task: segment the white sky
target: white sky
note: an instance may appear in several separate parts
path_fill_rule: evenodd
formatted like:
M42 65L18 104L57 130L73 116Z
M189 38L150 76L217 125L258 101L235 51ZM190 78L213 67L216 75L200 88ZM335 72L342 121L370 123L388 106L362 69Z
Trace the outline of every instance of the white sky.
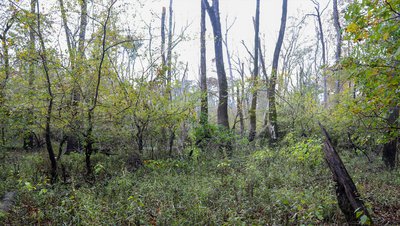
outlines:
M240 42L244 40L247 46L252 50L254 39L254 31L252 19L255 13L256 0L220 0L220 7L222 30L224 34L226 25L225 18L228 17L228 24L230 24L236 19L235 23L229 32L229 39L230 51L243 57L249 57ZM182 56L178 59L184 62L189 62L190 73L189 77L197 80L199 63L199 45L200 17L200 0L174 0L173 5L174 13L174 17L176 24L176 33L187 24L191 24L186 34L193 39L186 41L180 44L174 51ZM266 52L266 65L271 64L274 49L279 30L281 16L282 0L261 0L260 7L260 36L265 38ZM141 0L144 4L144 9L140 11L140 17L148 23L154 15L160 15L163 6L167 7L167 18L168 16L168 10L169 0ZM293 17L302 18L304 14L315 12L313 3L309 0L288 0L288 18ZM209 61L208 65L209 69L216 67L210 61L214 56L212 38L212 28L207 14L207 28L208 34L207 57ZM324 12L324 16L330 18L332 3L327 0L319 0L322 9L329 3L328 10ZM315 37L313 18L308 19L310 26L305 29L305 33L311 37ZM158 18L153 21L153 27L159 27L160 21ZM225 65L227 68L227 63L225 58ZM287 26L291 25L289 20Z

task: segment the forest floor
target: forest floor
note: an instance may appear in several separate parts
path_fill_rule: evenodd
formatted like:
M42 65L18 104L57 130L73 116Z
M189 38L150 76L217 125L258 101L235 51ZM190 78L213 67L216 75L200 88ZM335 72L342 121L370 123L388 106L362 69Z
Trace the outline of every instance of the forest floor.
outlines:
M298 225L307 224L330 225L342 225L345 221L337 205L331 174L320 154L304 152L302 144L294 144L292 148L256 149L244 149L234 153L234 157L226 158L218 151L205 153L195 150L191 158L144 160L144 166L134 172L129 172L126 160L131 153L126 150L119 150L116 155L108 156L98 153L93 156L94 168L94 177L89 180L85 177L84 155L77 153L63 156L59 165L65 170L60 172L60 181L53 185L49 184L47 155L44 151L32 153L13 151L3 152L0 161L0 197L13 190L17 193L14 205L9 212L0 212L0 225L166 225ZM372 156L373 162L368 162L364 156L341 150L340 154L364 201L372 214L375 225L400 225L400 169L389 172L383 169L379 156Z

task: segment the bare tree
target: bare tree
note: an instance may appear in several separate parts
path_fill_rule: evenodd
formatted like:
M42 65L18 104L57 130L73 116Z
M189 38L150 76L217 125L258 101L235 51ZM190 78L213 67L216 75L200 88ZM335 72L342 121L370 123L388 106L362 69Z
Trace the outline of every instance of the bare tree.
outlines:
M252 98L250 110L249 114L250 116L250 121L249 138L248 136L249 141L253 141L255 139L256 135L256 126L257 122L256 120L257 98L257 92L259 68L259 46L260 42L259 37L260 12L260 0L256 0L256 9L254 25L255 30L254 53L254 67L252 77Z
M315 0L311 0L315 6L314 9L315 7L316 14L312 14L316 17L318 25L318 34L319 40L321 44L322 54L322 61L323 67L326 66L327 61L326 58L326 44L324 36L323 28L322 24L322 20L321 18L323 13L328 5L321 11L319 2ZM328 96L327 78L325 73L323 69L322 75L323 73L323 88L324 92L323 99L324 105L327 106Z
M215 59L217 71L219 90L219 101L217 117L218 119L218 124L229 130L228 106L228 87L225 69L224 65L222 45L222 36L220 19L219 10L219 0L212 0L212 7L207 0L202 0L205 5L212 25L214 35L214 39Z
M339 63L341 57L342 49L342 42L341 27L339 17L338 5L337 0L333 0L333 13L334 25L336 33L336 49L335 56L336 64ZM340 80L339 77L336 81L336 87L335 92L338 93L340 92Z

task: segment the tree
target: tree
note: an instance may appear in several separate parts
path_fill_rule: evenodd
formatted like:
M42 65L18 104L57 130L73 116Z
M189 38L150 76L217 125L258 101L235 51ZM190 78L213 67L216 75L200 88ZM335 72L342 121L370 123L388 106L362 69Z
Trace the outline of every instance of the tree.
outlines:
M201 100L200 119L200 123L204 128L208 123L208 100L207 79L207 75L206 54L206 9L205 5L202 0L201 1L201 15L200 30L201 28L200 35L200 80Z
M260 0L256 0L256 9L254 25L255 30L254 53L254 67L252 77L253 88L252 91L252 98L250 110L249 112L250 118L249 141L253 141L255 139L256 135L256 126L257 122L256 120L257 98L257 92L259 68L259 52L260 46L259 48L260 43L259 38L260 14Z
M281 22L278 39L275 48L273 58L272 68L271 75L269 80L268 89L268 101L269 107L266 116L264 124L264 131L261 136L264 140L268 134L271 141L274 142L278 139L278 126L277 122L276 99L276 90L277 74L279 58L280 52L282 45L285 33L286 26L287 12L287 0L283 0L282 9L282 13Z
M336 42L335 63L338 64L340 60L342 51L342 41L341 26L339 18L338 3L338 1L337 0L333 0L333 14L334 24L336 35ZM338 93L340 92L340 80L339 77L336 81L336 87L335 92Z
M215 59L217 71L219 91L219 101L217 115L218 120L218 124L227 129L229 129L228 106L228 87L225 69L224 65L222 45L222 36L220 19L219 10L219 0L213 0L211 7L208 0L203 0L203 5L204 3L207 11L212 25L214 37L214 41Z
M49 157L51 164L51 182L55 182L57 178L57 163L54 152L51 139L51 116L52 114L54 97L52 89L52 85L50 77L50 70L48 64L48 58L45 44L42 32L41 26L39 0L37 0L36 4L37 8L37 33L39 40L40 47L40 51L39 55L41 59L41 63L42 63L45 76L48 95L48 103L46 115L45 132L45 137L46 145Z
M392 169L395 167L397 151L397 142L400 135L400 131L398 125L400 102L398 91L400 80L399 71L400 53L399 47L400 35L399 24L400 12L395 6L399 5L400 1L385 1L379 2L368 0L366 1L356 1L348 6L345 17L347 23L346 28L346 39L354 43L351 55L344 60L344 71L353 73L350 79L357 84L359 95L355 96L352 105L349 106L351 112L362 120L364 124L371 125L366 130L374 129L372 136L384 146L382 158L387 168ZM376 133L375 130L382 131L381 133Z
M93 115L98 103L100 85L102 77L102 73L104 61L105 61L106 53L112 46L106 46L106 41L108 28L108 24L110 19L112 9L117 0L113 0L107 10L106 20L101 24L102 39L101 37L101 50L100 54L98 67L96 68L97 72L95 88L93 96L91 99L91 105L87 111L87 115L88 125L85 136L86 137L85 158L87 174L90 175L92 174L91 156L94 150L93 143L94 145L93 130L94 123Z

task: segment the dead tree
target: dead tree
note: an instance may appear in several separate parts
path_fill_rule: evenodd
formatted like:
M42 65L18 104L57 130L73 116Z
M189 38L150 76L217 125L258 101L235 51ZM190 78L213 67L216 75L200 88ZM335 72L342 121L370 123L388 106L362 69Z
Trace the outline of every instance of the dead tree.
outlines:
M201 21L200 28L201 26L200 39L200 78L201 100L200 120L200 124L204 126L209 123L208 122L208 99L207 80L207 76L206 55L206 9L204 4L202 0L201 1Z
M359 222L365 222L363 224L372 224L372 219L359 194L355 185L340 157L336 151L333 145L330 137L328 133L323 126L319 123L322 131L325 138L323 151L324 151L326 163L327 163L332 173L334 181L336 185L336 194L339 206L341 210L345 216L346 220L350 225L359 224Z
M336 64L338 64L340 60L341 56L342 48L341 50L342 44L341 26L340 24L338 6L338 0L333 0L333 13L334 25L336 33L336 47L335 58ZM338 93L340 92L340 80L339 77L336 81L336 85L335 83L336 88L335 92Z
M228 87L223 57L223 53L222 46L223 48L222 40L222 36L220 19L219 10L219 0L213 0L212 7L207 0L203 0L203 4L205 4L212 26L214 35L214 39L215 59L217 71L219 91L219 100L217 118L218 124L227 129L229 129L228 108Z
M252 92L252 96L251 105L249 113L250 119L249 135L248 139L250 142L254 140L256 136L256 126L257 122L256 120L257 98L257 92L259 68L259 47L260 43L259 36L260 14L260 0L256 0L256 9L254 25L255 30L254 51L254 67L252 77L252 86L253 84Z

